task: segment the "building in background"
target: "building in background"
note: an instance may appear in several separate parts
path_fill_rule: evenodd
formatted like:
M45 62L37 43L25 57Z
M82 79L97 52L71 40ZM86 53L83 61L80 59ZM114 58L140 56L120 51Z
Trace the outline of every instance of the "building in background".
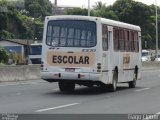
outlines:
M29 45L35 42L33 40L29 40L15 39L0 39L0 46L4 48L7 52L13 55L14 55L14 57L15 63L19 64L24 63L24 62L28 56L29 52Z
M53 4L54 8L53 9L53 14L56 15L65 15L66 12L71 9L78 8L78 7L64 6L62 6L58 5L56 0L55 0L55 4Z
M78 7L63 6L55 6L53 10L53 14L56 15L65 15L68 10L73 9Z

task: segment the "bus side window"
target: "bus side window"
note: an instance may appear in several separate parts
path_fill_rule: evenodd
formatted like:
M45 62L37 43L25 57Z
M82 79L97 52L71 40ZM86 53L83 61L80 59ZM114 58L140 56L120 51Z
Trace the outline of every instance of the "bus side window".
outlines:
M119 43L120 51L124 51L125 50L124 41L125 43L124 38L124 29L119 29Z
M131 52L131 31L129 29L129 39L128 43L130 44L128 44L129 52Z
M129 31L127 30L124 31L125 35L125 51L128 52L129 52Z
M117 51L119 50L119 30L116 26L113 31L113 35L114 45L114 50Z
M107 51L108 49L108 33L107 26L106 25L102 25L102 43L103 51Z
M139 52L139 45L138 36L138 32L136 30L134 33L134 40L135 52Z
M130 38L131 46L131 52L134 52L135 51L134 44L134 31L129 31L131 32L130 36L131 34L131 40Z

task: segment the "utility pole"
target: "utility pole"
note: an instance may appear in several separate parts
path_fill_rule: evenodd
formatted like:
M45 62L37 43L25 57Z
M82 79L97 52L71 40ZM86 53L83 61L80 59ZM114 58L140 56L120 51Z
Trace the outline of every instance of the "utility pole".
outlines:
M31 18L33 19L33 32L34 30L33 35L33 41L35 41L36 31L35 18Z
M155 53L157 59L158 56L158 24L157 11L157 0L155 0L156 13L156 52Z
M55 6L54 13L56 16L57 12L57 0L55 0Z
M29 39L27 36L27 63L25 64L29 65L29 60L30 62L29 55L30 51L29 48L30 50Z
M88 0L88 16L90 16L90 0Z

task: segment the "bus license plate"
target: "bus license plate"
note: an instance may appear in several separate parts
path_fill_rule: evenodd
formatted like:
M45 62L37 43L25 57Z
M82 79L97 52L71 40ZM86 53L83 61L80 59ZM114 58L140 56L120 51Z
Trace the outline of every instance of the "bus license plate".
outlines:
M75 68L65 68L65 72L75 72Z

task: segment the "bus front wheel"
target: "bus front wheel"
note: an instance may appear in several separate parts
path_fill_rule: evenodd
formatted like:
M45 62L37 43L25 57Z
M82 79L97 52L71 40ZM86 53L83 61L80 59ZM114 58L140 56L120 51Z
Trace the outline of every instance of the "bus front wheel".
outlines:
M74 91L75 87L75 83L71 81L60 81L58 82L60 91L65 92L70 92Z

